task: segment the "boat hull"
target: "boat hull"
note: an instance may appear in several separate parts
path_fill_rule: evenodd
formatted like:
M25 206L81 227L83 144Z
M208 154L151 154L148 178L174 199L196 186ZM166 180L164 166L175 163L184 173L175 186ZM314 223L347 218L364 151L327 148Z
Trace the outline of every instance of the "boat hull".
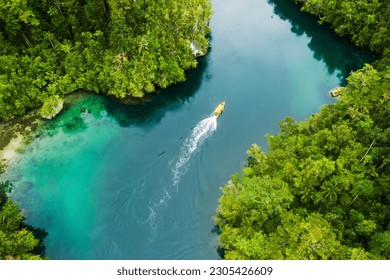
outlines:
M224 110L225 104L225 102L223 102L219 104L214 111L213 114L214 115L218 117L221 115Z

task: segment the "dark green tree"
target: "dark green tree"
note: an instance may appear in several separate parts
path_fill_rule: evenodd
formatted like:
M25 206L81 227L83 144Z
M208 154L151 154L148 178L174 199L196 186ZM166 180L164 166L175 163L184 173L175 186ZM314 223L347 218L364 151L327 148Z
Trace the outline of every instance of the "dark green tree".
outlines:
M206 36L210 31L208 25L211 13L211 5L209 0L192 0L140 1L124 0L119 1L103 0L98 1L86 0L57 0L53 1L23 0L21 1L1 1L0 7L0 118L4 119L23 114L28 110L42 106L49 97L58 95L60 99L67 93L80 89L110 94L120 98L140 98L158 88L164 88L185 79L185 70L197 66L196 56L207 52L208 44Z
M220 245L228 259L390 259L388 247L390 212L389 206L390 190L389 156L390 152L390 68L386 66L380 71L367 64L364 68L352 74L348 79L348 85L342 89L342 95L334 105L324 105L321 111L303 122L296 122L290 117L280 122L280 133L276 135L268 135L269 149L266 155L257 145L252 145L248 152L248 167L242 170L242 175L234 175L223 191L215 220L221 231L220 238Z
M42 259L41 255L35 253L36 248L41 245L41 240L39 240L34 236L33 232L28 229L23 222L23 218L16 203L7 197L6 194L11 188L11 183L7 181L0 183L0 260L13 259Z
M295 0L293 1L302 3L302 10L313 14L319 17L319 23L327 22L331 24L337 34L344 36L350 36L353 42L358 46L368 46L372 50L381 53L390 46L390 7L390 0L368 0L370 1L354 0Z

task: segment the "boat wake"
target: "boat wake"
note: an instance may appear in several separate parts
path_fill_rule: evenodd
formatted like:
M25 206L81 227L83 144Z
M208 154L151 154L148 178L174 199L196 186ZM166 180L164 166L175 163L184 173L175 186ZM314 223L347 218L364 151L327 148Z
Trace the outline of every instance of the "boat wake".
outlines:
M185 140L181 148L179 157L173 166L172 173L173 171L173 186L177 188L181 178L186 172L189 166L188 162L193 154L197 152L206 139L217 129L217 116L211 116L201 121L194 127L189 135Z
M164 188L164 192L161 198L157 201L149 205L149 215L147 219L145 220L144 224L148 224L150 228L150 232L151 236L149 238L149 243L152 243L157 235L157 213L159 212L159 208L165 205L171 198L171 196L169 192L165 189Z
M190 159L200 148L206 139L211 136L213 132L217 129L217 116L214 115L199 122L191 131L184 141L184 142L180 149L180 153L177 159L173 161L172 168L172 182L168 188L164 188L164 192L159 200L152 202L151 200L149 207L149 215L144 223L149 224L151 231L151 235L149 241L151 243L153 242L157 234L157 222L158 220L157 215L161 210L160 208L166 206L168 201L172 198L172 193L178 192L178 186L182 177L188 169Z

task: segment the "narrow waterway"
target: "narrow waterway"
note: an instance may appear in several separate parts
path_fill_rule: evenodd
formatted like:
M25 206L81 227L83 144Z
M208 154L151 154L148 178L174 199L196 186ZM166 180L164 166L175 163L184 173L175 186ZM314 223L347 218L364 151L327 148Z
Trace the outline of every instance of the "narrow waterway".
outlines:
M200 58L198 68L189 72L187 81L164 90L143 104L124 105L98 95L86 95L44 128L41 136L31 143L19 161L12 166L4 176L14 183L13 198L20 203L28 223L45 229L48 233L46 240L47 254L50 259L217 259L217 235L213 229L212 217L217 206L221 187L228 181L230 176L244 167L247 149L254 141L267 150L265 134L278 132L278 122L288 115L301 121L314 113L324 104L334 102L328 94L328 90L342 83L349 72L358 68L369 59L368 54L357 50L336 36L325 26L318 26L315 18L304 14L290 1L242 0L213 0L214 13L211 23L211 47L207 56ZM219 119L209 115L221 101L226 101L225 111Z

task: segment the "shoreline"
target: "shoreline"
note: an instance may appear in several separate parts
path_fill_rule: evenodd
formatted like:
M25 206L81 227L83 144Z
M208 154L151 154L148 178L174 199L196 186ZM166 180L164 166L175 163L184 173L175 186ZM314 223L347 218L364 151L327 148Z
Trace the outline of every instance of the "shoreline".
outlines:
M39 110L34 110L23 116L15 117L6 121L0 122L0 174L4 173L7 167L18 158L21 154L26 144L35 137L35 132L39 126L43 121L39 115Z
M16 161L22 153L27 144L39 135L38 128L45 123L49 121L43 118L40 113L40 108L34 109L21 116L15 116L8 120L4 120L0 121L0 174L4 174L9 165ZM64 108L52 119L54 119L60 114L73 106L77 101L85 96L85 94L90 94L92 93L82 90L76 90L64 96ZM147 94L143 97L138 99L126 98L128 99L119 99L105 94L106 97L115 99L118 103L129 104L133 105L149 101L151 95ZM156 89L155 93L158 94L160 91ZM100 95L100 93L96 93L95 94Z
M19 158L26 146L30 142L40 135L39 128L46 123L55 119L63 112L67 110L76 104L78 100L82 99L87 94L95 94L100 95L100 93L93 93L82 90L76 90L64 96L64 107L53 119L49 120L42 117L40 113L40 108L32 110L21 116L16 116L6 120L0 120L0 175L6 172L7 167ZM146 96L137 100L123 100L114 98L119 103L128 104L136 104L148 101ZM106 95L109 99L114 97Z
M14 117L8 120L0 121L0 174L3 174L9 166L19 158L28 143L36 138L39 134L38 130L40 126L49 121L43 118L40 114L40 109L35 109L23 115ZM64 97L64 111L74 105L79 99L83 97L86 92L82 91L76 91Z
M7 146L0 150L1 169L0 172L5 171L4 169L14 162L16 160L17 160L20 155L20 151L23 147L23 145L25 141L25 136L24 136L18 132L15 137L11 139Z

